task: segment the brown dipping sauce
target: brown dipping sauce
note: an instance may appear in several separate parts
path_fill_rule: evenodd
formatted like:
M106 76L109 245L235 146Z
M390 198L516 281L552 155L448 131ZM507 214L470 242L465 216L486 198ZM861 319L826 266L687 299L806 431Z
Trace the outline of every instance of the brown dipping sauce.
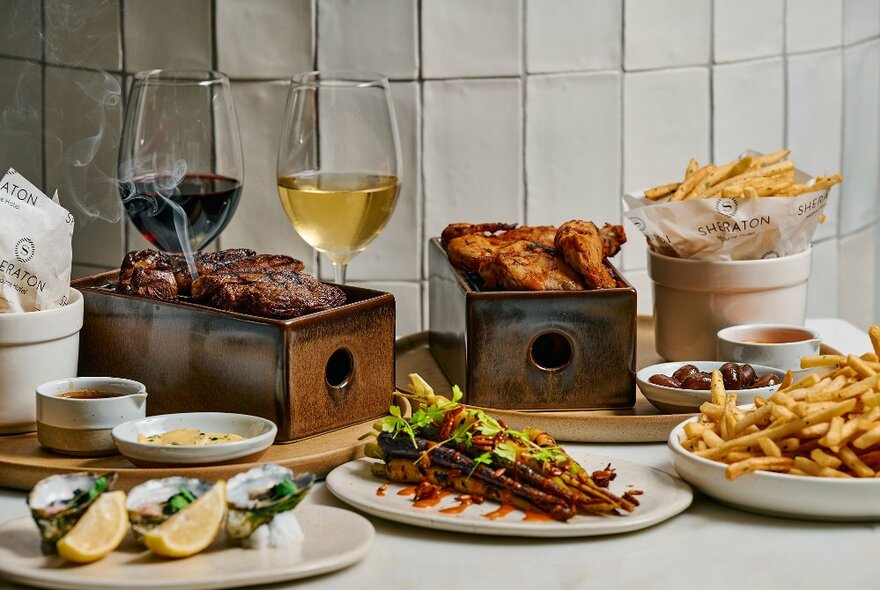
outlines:
M812 335L801 330L791 329L770 329L751 332L752 338L742 340L744 343L753 344L779 344L800 342L812 339Z
M89 390L77 390L55 395L58 397L72 399L102 399L118 397L128 395L124 393L116 393L103 391Z

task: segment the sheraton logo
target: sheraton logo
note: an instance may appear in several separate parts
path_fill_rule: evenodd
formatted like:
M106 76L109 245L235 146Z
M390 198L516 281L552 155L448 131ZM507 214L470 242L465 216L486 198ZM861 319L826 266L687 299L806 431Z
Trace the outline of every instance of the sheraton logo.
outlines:
M798 216L802 216L823 208L827 202L828 192L826 191L807 202L800 204L798 208Z
M761 216L743 220L721 220L699 227L698 232L703 236L708 236L715 233L723 234L736 233L758 228L762 226L770 224L771 216Z

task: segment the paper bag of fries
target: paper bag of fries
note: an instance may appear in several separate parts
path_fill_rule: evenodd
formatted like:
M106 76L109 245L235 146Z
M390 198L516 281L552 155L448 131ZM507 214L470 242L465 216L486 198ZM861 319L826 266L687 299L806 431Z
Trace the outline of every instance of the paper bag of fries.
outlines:
M57 193L50 199L14 169L10 168L0 182L0 312L26 312L56 308L67 304L72 262L72 236L74 225L74 217L58 203Z
M843 180L839 174L816 178L795 168L794 162L785 159L791 151L786 150L770 154L761 154L750 150L739 159L722 165L709 164L701 167L693 158L688 164L682 181L624 195L625 215L646 237L649 247L655 252L674 257L703 260L748 260L785 256L801 252L809 246L817 225L823 221L829 189Z

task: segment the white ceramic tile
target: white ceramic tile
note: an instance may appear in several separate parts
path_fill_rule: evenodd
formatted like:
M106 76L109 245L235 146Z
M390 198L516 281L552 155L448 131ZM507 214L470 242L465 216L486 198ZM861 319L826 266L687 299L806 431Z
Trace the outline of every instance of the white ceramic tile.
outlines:
M843 42L848 45L880 35L880 0L844 0L843 21Z
M212 69L212 32L213 18L210 0L124 0L124 28L125 70L131 72L158 68L175 69ZM251 30L252 35L256 37L263 33Z
M713 130L713 159L718 162L726 161L736 157L749 147L764 152L776 151L784 147L785 103L783 59L774 59L715 66L713 78L714 123Z
M42 91L42 72L40 64L14 59L0 58L0 77L4 82L0 87L0 167L0 174L4 173L9 167L13 167L37 186L43 186Z
M786 0L785 12L786 16L785 31L786 52L801 52L840 46L842 39L842 29L843 7L842 0Z
M878 198L880 194L880 134L880 42L876 41L844 49L844 125L842 201L839 230L841 235L845 235L869 225L877 219Z
M422 232L421 227L422 214L421 199L421 122L419 92L419 84L415 82L392 82L391 89L399 128L402 158L402 185L393 216L381 235L348 265L347 280L418 280L421 275ZM322 255L321 276L330 280L333 276L332 264Z
M421 291L421 286L419 282L402 282L366 281L364 282L350 282L355 286L388 292L394 295L396 303L396 336L400 337L422 330L421 307L422 296Z
M635 270L624 272L625 279L637 290L637 315L654 316L653 303L653 284L646 270Z
M572 218L594 219L599 226L605 222L617 222L620 217L621 75L617 72L588 74L562 74L529 76L527 85L526 142L527 222L531 224L558 224Z
M685 68L641 73L625 73L624 78L624 160L624 191L628 192L678 180L683 174L689 158L693 157L702 163L708 163L710 155L709 139L710 135L709 73L707 68ZM626 270L646 268L646 255L645 242L640 232L628 221L624 224L629 239L623 250L623 265Z
M0 30L0 54L4 55L37 59L42 59L42 4L35 0L0 0Z
M394 79L416 79L419 73L418 0L318 0L318 68L326 70L378 71Z
M875 237L876 229L871 227L840 239L839 258L839 307L840 317L854 324L861 329L865 330L878 319L874 317L876 293L875 259L876 253Z
M287 94L287 83L283 81L271 82L241 82L234 81L231 86L242 139L245 171L243 193L236 214L221 236L220 241L223 248L251 248L261 253L288 254L304 261L308 272L315 273L314 255L312 250L293 229L284 213L277 191L276 176L277 153L281 121Z
M788 58L788 120L787 143L799 168L814 175L834 173L841 170L843 99L842 53L840 49L830 51L792 56ZM832 191L830 200L826 206L826 222L818 227L814 239L818 240L836 235L840 205L840 189L836 186Z
M313 0L261 0L254 2L243 2L239 0L216 0L216 31L218 68L233 78L288 78L297 73L314 69L314 22Z
M117 266L122 258L124 243L123 213L115 182L118 141L121 128L122 110L120 77L94 71L47 67L45 71L45 128L46 188L51 194L57 187L62 204L77 218L73 241L73 260L77 263L104 266Z
M426 78L473 77L485 76L518 75L522 69L522 0L421 0L421 26L422 76Z
M541 73L619 68L621 61L622 2L615 0L526 0L526 65L528 73Z
M813 246L811 276L808 285L807 316L813 318L838 317L839 292L839 269L838 240L833 238L819 242L814 242Z
M119 0L81 0L74 2L67 0L44 0L46 59L51 63L115 70L121 70L121 37Z
M714 49L714 61L725 62L778 55L783 51L783 33L784 7L783 0L715 0L713 13Z
M435 81L424 83L424 104L423 173L426 215L425 238L437 236L446 224L457 221L479 222L484 221L498 221L521 222L523 217L522 138L522 115L521 84L519 80L500 79L496 80Z
M708 63L710 57L711 15L711 3L706 0L627 0L624 5L624 65L626 70L637 70L701 64Z

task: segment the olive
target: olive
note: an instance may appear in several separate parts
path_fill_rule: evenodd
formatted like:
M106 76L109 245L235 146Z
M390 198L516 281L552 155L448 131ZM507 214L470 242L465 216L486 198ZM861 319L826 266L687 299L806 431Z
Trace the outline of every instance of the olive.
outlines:
M740 365L740 384L741 388L747 388L751 386L757 379L757 375L754 369L751 365L747 363Z
M741 369L736 363L728 362L721 366L719 370L723 378L724 385L726 390L739 390L740 388Z
M751 389L757 388L766 387L778 384L780 381L776 375L767 373L758 378L750 387Z
M677 379L661 374L656 374L647 379L651 383L660 386L676 388L681 388L681 383Z
M673 373L672 377L678 381L682 382L688 377L699 372L698 368L692 364L688 364L680 367Z
M708 374L702 373L696 373L686 378L681 384L682 389L705 390L709 390L711 386L711 378Z

